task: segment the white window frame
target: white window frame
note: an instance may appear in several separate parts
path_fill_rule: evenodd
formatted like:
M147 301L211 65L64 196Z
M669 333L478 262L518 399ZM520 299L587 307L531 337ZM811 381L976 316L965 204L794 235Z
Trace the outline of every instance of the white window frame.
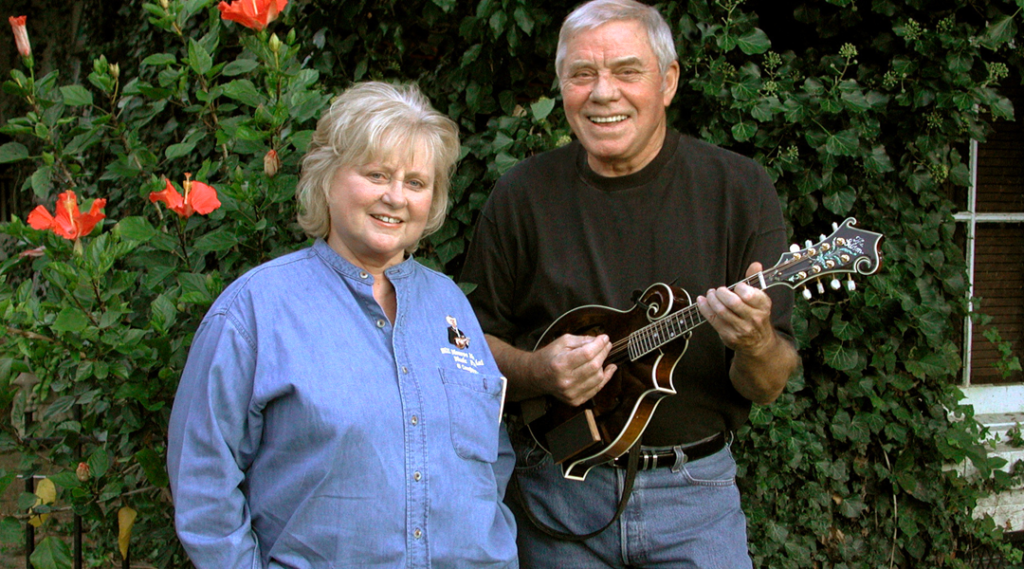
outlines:
M971 349L973 337L973 322L969 316L964 320L964 356L961 389L965 396L963 404L973 406L975 419L989 429L989 440L994 446L994 454L1008 460L1007 469L1015 462L1024 459L1024 449L1012 447L1007 442L1007 432L1018 424L1024 425L1024 384L971 385ZM970 146L970 164L971 180L968 197L968 210L954 214L955 221L966 224L966 236L965 255L969 279L969 302L973 302L975 259L974 250L976 229L979 223L1024 223L1024 212L1006 213L976 213L979 142L972 139ZM980 501L974 516L991 515L998 525L1009 531L1024 531L1024 488L1017 488L1011 491L988 497Z

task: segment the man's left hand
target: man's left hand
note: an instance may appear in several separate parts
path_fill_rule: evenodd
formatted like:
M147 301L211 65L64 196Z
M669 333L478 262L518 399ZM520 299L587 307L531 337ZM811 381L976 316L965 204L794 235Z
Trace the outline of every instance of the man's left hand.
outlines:
M726 346L735 351L753 354L758 354L772 345L775 339L775 333L771 319L772 302L764 291L741 282L737 284L733 290L725 286L708 290L706 294L697 297L698 310L717 332ZM752 263L745 274L749 278L763 269L761 263Z

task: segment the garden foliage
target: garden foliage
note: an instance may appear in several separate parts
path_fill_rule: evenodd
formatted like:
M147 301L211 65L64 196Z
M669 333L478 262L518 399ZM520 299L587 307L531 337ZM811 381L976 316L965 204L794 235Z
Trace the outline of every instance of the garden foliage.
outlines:
M55 525L66 535L70 509L84 519L89 566L117 566L126 553L137 563L162 568L188 565L173 533L171 499L164 467L166 427L174 392L195 328L219 291L246 269L309 243L295 223L294 189L300 160L320 112L339 89L363 78L416 82L462 129L464 156L452 185L450 218L417 255L427 264L456 275L476 216L496 178L525 156L566 143L571 135L559 107L552 62L558 27L575 2L512 0L310 1L288 4L274 22L219 9L213 0L164 0L121 7L121 32L108 54L96 53L86 82L70 83L56 70L39 76L29 54L3 86L5 96L21 100L23 115L1 127L0 163L31 165L23 187L52 219L26 211L1 226L0 281L0 405L0 451L20 452L21 468L0 474L0 489L20 475L46 475L35 494L22 494L19 515L0 520L0 539L16 541L26 523ZM804 368L775 405L756 408L736 444L755 566L778 568L963 567L972 547L998 542L998 527L970 518L976 499L1012 482L979 441L981 428L958 402L958 323L967 315L965 264L954 242L952 190L969 184L967 142L985 138L987 119L1012 117L1014 110L998 90L1001 82L1024 71L1018 31L1024 0L718 0L691 0L659 4L676 32L682 75L670 118L679 130L756 158L773 176L794 240L815 239L844 217L856 216L864 228L884 233L884 268L849 295L830 294L800 305L795 320ZM39 568L70 567L69 540L51 536L39 542L32 562ZM963 478L947 466L970 463L979 475Z

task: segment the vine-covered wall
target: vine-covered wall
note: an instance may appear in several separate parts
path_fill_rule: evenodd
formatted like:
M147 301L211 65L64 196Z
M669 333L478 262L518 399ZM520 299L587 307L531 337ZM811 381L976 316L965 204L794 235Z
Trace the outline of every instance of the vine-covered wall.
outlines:
M53 207L58 195L73 190L83 209L105 198L104 218L88 236L65 237L27 227L28 208L0 228L0 311L4 326L0 355L0 450L22 453L21 469L0 473L0 487L31 472L47 475L53 494L23 495L20 514L0 520L0 538L15 539L30 520L67 529L70 508L83 517L91 543L89 563L118 565L125 550L139 563L171 568L188 564L173 534L164 458L167 416L192 333L219 290L245 269L307 243L294 222L293 191L304 146L330 94L359 79L416 81L462 128L464 155L453 185L450 219L419 253L423 262L457 275L476 216L495 180L518 160L570 140L552 69L558 26L576 2L520 0L294 1L262 32L222 20L213 0L172 0L107 8L103 22L89 20L90 0L75 37L86 47L79 81L58 61L36 53L32 68L12 51L2 104L9 122L0 130L0 163L24 172L15 188L20 202ZM658 3L676 33L682 76L670 118L676 129L756 158L773 176L794 241L813 240L850 215L864 228L883 233L884 268L849 293L829 293L799 305L795 321L804 367L776 404L756 408L736 444L755 566L778 568L962 567L974 547L999 542L997 527L970 519L977 498L1012 483L979 441L980 427L958 403L959 325L967 313L964 257L954 244L952 190L969 184L967 141L986 138L985 114L1010 119L1014 112L999 85L1022 80L1021 0L692 0ZM217 189L222 206L186 218L148 199L170 180L182 191L186 174ZM67 541L48 537L38 545L38 567L70 567ZM981 476L965 480L947 466L971 461ZM30 23L62 15L28 13Z

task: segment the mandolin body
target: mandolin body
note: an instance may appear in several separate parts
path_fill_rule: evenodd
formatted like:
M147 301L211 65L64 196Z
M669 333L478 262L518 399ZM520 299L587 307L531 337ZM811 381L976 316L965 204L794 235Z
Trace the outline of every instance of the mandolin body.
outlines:
M689 296L682 289L659 283L651 286L642 294L638 303L628 311L593 305L579 307L562 315L544 332L537 344L537 350L565 334L592 336L607 334L615 347L616 342L622 349L614 349L605 363L617 363L617 371L597 395L577 408L549 396L522 402L524 419L532 436L562 466L563 476L570 479L583 480L590 468L614 459L627 452L641 436L661 399L675 393L671 378L673 370L686 349L689 333L679 335L683 341L670 342L632 362L624 345L631 333L690 305Z

